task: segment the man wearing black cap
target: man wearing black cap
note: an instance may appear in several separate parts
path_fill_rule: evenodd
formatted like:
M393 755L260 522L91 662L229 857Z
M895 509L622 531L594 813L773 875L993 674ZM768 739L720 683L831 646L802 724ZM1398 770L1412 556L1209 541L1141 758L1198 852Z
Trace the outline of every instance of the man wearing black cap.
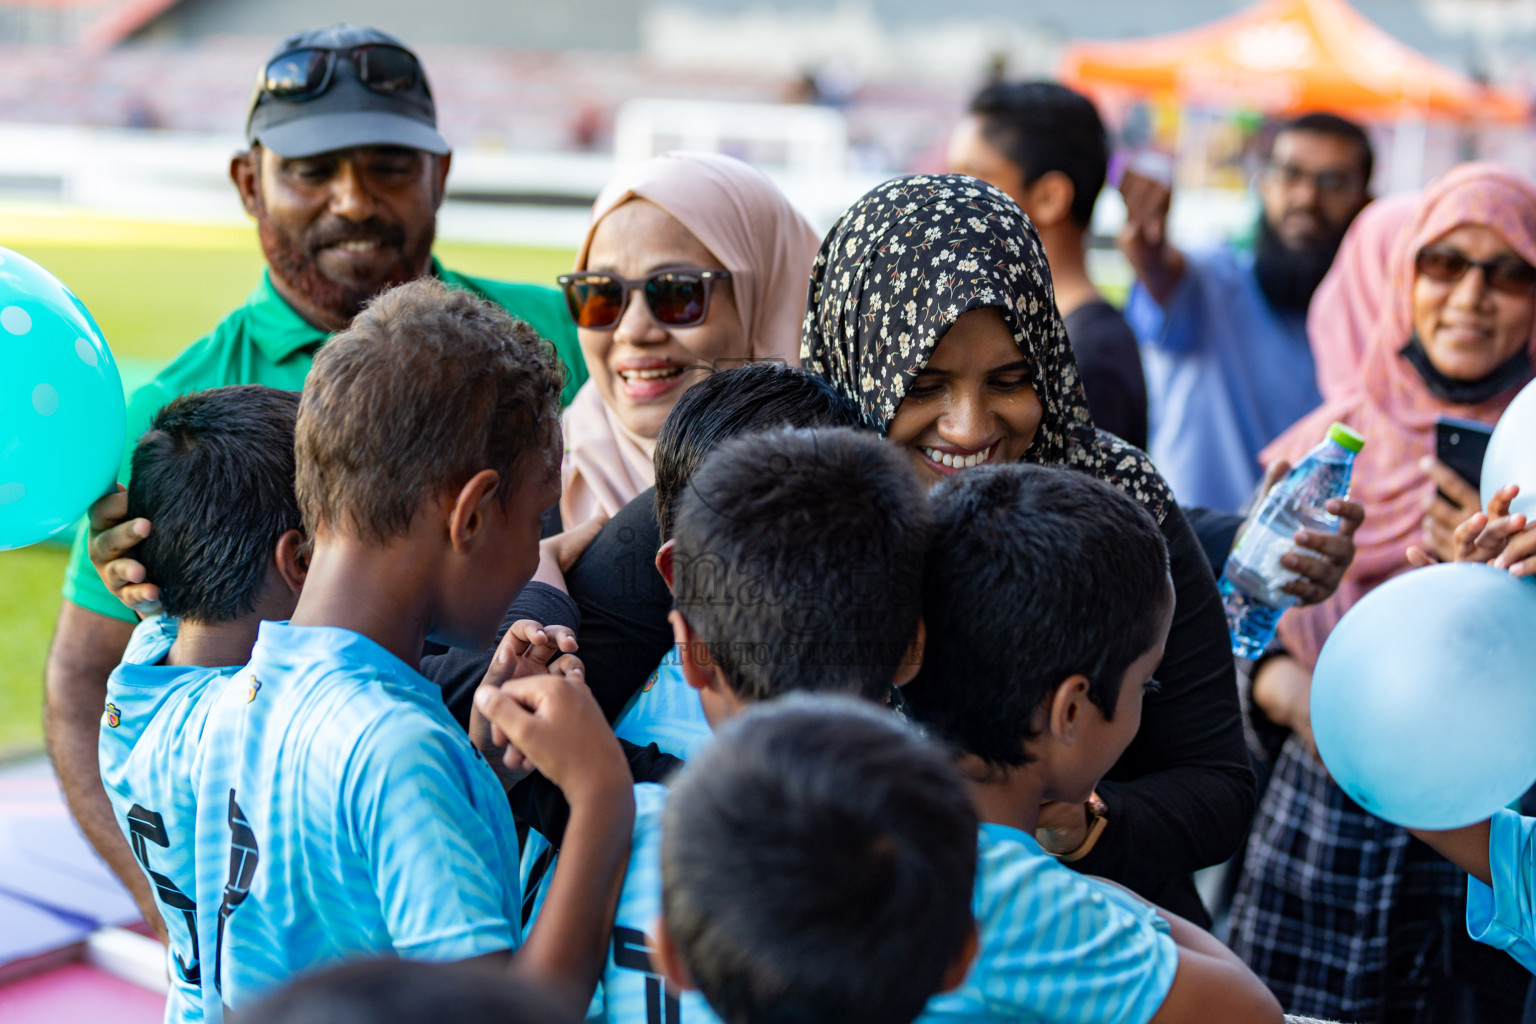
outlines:
M248 150L233 157L229 172L247 211L256 221L268 269L246 302L133 395L128 410L128 454L156 412L178 394L226 385L251 383L300 390L317 347L346 324L371 297L392 286L428 274L501 305L553 342L566 368L565 402L587 378L572 324L557 293L551 288L474 279L445 269L431 256L436 217L451 159L449 146L437 130L434 102L420 61L402 42L374 29L337 25L293 34L282 42L258 75L247 122ZM81 531L66 574L63 604L47 667L46 729L50 751L73 815L95 847L133 891L148 920L158 922L153 899L113 816L99 777L96 746L108 675L121 658L136 618L101 582L87 556L87 534ZM158 594L145 583L134 596L152 599ZM127 483L127 457L120 476Z

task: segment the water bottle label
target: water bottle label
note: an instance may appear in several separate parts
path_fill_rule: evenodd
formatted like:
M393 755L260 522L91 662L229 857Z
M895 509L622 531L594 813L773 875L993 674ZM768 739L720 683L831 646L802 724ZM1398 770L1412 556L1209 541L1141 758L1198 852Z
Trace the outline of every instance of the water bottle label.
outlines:
M1240 584L1251 596L1275 607L1286 607L1296 599L1283 591L1283 587L1297 579L1299 575L1280 565L1280 559L1295 548L1293 533L1279 520L1261 520L1250 525L1231 555L1231 560L1239 569Z

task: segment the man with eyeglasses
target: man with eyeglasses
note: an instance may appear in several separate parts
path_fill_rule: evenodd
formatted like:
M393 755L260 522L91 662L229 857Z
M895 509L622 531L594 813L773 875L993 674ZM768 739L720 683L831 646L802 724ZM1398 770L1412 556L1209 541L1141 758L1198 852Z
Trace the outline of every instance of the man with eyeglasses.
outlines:
M1235 512L1248 500L1260 478L1259 450L1321 401L1306 331L1306 312L1312 296L1330 267L1347 228L1368 201L1374 151L1360 126L1332 114L1314 113L1287 122L1278 129L1258 185L1262 212L1252 253L1227 246L1185 254L1167 241L1166 226L1171 194L1167 185L1128 170L1121 184L1128 215L1119 243L1138 276L1125 312L1141 343L1150 403L1150 453L1182 503Z
M400 40L370 28L336 25L289 35L260 69L245 128L249 148L232 158L229 173L247 212L256 220L267 270L243 305L180 355L129 400L128 453L155 413L177 395L235 383L300 390L317 349L377 293L427 274L498 304L553 342L566 369L565 403L587 378L575 333L559 294L550 288L471 278L442 267L432 255L436 218L452 156L437 128L434 101L420 61ZM91 843L133 892L147 919L159 926L154 899L114 818L98 772L97 741L108 675L121 659L136 620L134 614L105 588L88 558L88 544L107 544L119 551L139 538L137 521L119 524L92 541L82 529L66 574L63 604L47 667L46 731L51 755L72 812ZM120 496L94 507L96 526L127 507ZM142 582L127 593L152 602L158 591Z

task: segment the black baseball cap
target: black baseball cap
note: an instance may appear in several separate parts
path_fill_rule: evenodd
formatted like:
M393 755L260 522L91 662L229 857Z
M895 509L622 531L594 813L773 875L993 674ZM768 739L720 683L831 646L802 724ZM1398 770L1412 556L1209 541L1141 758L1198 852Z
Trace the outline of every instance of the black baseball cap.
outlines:
M364 84L350 55L355 48L379 45L401 49L420 67L419 58L397 38L373 28L340 24L294 33L283 40L259 71L246 122L247 144L259 144L284 157L301 158L355 146L396 145L441 155L451 150L436 128L435 105L422 68L413 87L381 92ZM279 58L305 50L334 51L328 84L320 91L303 98L290 99L274 96L266 87L267 69Z

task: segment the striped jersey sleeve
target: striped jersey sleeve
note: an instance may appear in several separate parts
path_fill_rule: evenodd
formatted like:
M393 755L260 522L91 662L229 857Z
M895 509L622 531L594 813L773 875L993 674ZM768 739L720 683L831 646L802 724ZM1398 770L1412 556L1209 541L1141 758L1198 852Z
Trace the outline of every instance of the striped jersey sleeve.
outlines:
M981 827L974 908L981 937L977 960L967 981L957 990L932 999L920 1021L1026 1021L1044 1024L1146 1024L1165 1000L1177 969L1177 952L1166 923L1154 909L1112 886L1070 870L1045 854L1033 837L1014 829L988 823Z
M1500 810L1491 820L1489 855L1492 887L1475 878L1469 878L1466 918L1468 930L1473 939L1505 951L1529 970L1536 972L1536 818L1524 817L1511 810Z

